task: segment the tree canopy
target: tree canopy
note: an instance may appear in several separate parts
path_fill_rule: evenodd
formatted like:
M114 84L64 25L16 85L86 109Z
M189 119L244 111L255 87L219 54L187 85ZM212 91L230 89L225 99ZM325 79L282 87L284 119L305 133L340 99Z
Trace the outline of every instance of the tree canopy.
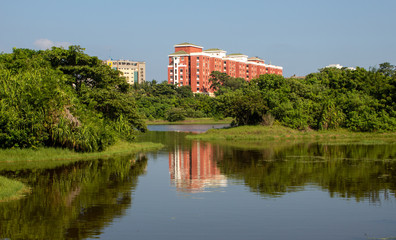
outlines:
M51 146L66 147L81 151L95 151L102 150L116 141L117 138L134 139L136 130L145 131L146 127L138 112L135 100L126 81L119 73L104 64L96 57L92 57L84 53L84 49L78 46L71 46L67 49L54 47L50 50L40 51L25 49L15 49L9 54L0 54L0 147L30 147Z

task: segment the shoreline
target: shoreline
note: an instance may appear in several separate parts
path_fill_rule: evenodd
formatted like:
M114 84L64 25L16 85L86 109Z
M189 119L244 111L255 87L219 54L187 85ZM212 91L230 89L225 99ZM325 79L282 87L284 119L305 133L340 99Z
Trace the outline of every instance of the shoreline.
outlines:
M262 126L243 126L225 129L211 129L204 133L196 134L187 136L188 139L211 141L224 141L228 142L249 141L304 141L308 140L319 141L340 141L344 140L355 141L360 141L381 140L385 141L396 142L396 132L386 132L382 133L374 132L353 132L345 129L329 130L318 130L302 131L293 129L278 125L270 126Z
M166 120L159 119L153 120L147 120L144 122L148 125L185 125L204 124L229 124L232 122L232 118L226 118L219 120L218 120L211 118L186 118L185 120L181 121L170 122Z
M140 152L145 152L161 148L164 146L158 143L142 142L135 142L131 143L125 142L119 142L110 147L105 151L101 152L87 153L78 153L68 149L48 148L41 148L37 150L29 149L0 149L0 171L15 171L31 169L50 169L80 161L87 161L100 158L101 159L110 159L113 157L123 155L131 155ZM4 202L8 201L17 200L23 197L30 192L30 188L20 181L15 179L11 179L0 175L0 202Z
M158 143L144 142L132 142L132 143L120 141L102 152L79 153L72 150L59 148L49 148L51 147L35 149L0 149L0 171L8 170L13 171L17 170L35 168L33 169L42 168L52 168L74 162L94 159L99 158L105 159L120 155L133 154L162 148L164 146Z

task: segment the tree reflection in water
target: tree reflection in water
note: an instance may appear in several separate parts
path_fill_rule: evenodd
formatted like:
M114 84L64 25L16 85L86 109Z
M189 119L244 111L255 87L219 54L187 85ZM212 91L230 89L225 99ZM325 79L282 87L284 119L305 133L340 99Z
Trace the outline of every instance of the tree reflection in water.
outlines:
M44 170L36 171L32 170L15 173L0 173L21 179L34 189L31 195L19 201L4 203L0 203L0 238L21 239L62 239L67 238L80 239L99 235L104 227L108 225L116 218L125 214L125 210L131 207L132 201L131 195L137 184L138 176L144 173L147 165L147 157L131 155L106 160L85 161L51 170Z
M223 147L217 155L217 164L223 174L230 178L242 180L253 191L267 197L273 197L280 196L288 192L299 191L306 185L316 185L328 191L332 197L353 198L357 201L366 200L373 202L378 202L382 193L386 199L390 196L395 196L396 184L396 148L394 144L379 144L375 145L359 144L332 145L315 143L311 144L301 143L290 145L282 144L278 145L266 146L260 149L251 150L233 147Z

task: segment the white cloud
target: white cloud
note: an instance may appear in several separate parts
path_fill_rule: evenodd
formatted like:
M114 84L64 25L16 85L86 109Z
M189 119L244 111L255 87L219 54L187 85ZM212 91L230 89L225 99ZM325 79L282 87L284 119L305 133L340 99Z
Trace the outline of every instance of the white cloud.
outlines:
M39 49L46 50L44 49L49 49L54 46L59 47L67 48L68 47L73 44L66 42L54 42L48 39L39 39L34 42L35 47Z

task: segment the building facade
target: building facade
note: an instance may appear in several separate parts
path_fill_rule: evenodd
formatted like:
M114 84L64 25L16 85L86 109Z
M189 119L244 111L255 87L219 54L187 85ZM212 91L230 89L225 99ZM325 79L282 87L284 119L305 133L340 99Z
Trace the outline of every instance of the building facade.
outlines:
M132 61L128 60L105 60L107 61L103 61L112 68L118 70L119 70L126 79L126 80L129 84L142 83L146 81L146 69L145 62Z
M182 43L174 46L175 52L169 55L168 70L168 83L180 86L190 85L193 93L213 93L214 91L210 87L209 81L211 72L216 71L222 72L234 78L242 78L249 81L263 74L274 74L283 75L283 68L279 66L265 64L264 60L256 57L248 58L248 56L240 53L232 54L227 55L226 51L219 49L213 49L203 50L203 47L189 43Z

